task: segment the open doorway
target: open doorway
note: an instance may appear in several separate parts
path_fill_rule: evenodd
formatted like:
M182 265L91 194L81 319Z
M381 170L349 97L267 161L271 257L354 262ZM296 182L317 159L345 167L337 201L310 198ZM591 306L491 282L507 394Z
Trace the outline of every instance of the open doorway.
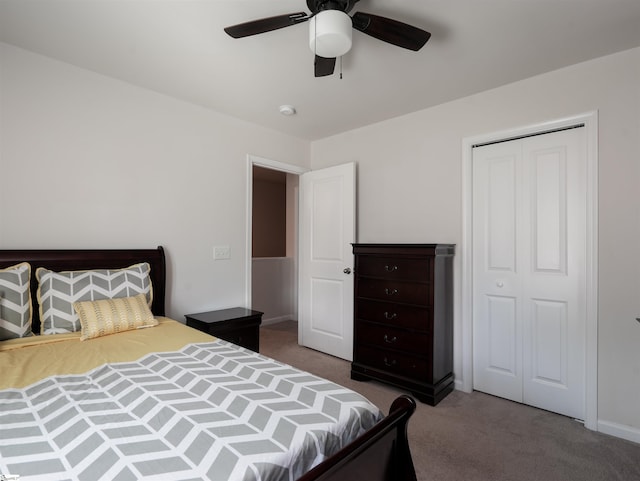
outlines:
M247 278L247 305L254 309L264 312L262 325L270 325L285 322L297 322L298 300L298 178L306 169L249 155L248 159L247 246L248 257Z
M264 312L263 323L267 325L279 322L297 320L297 273L295 268L297 256L296 244L297 240L296 201L298 186L298 176L284 172L253 165L252 222L252 292L251 307Z
M294 226L291 231L295 236L291 242L294 279L290 287L297 306L293 308L298 325L298 342L303 345L351 361L353 348L353 277L349 275L353 266L352 244L355 240L355 183L356 175L355 162L321 169L311 172L304 168L248 156L247 183L247 234L246 305L263 311L253 291L259 288L253 270L253 196L254 166L295 174L300 187L291 189L291 198L296 201L292 206ZM266 315L263 324L281 321L283 317ZM269 284L278 283L271 278ZM297 202L300 198L300 208ZM319 272L324 268L326 272Z

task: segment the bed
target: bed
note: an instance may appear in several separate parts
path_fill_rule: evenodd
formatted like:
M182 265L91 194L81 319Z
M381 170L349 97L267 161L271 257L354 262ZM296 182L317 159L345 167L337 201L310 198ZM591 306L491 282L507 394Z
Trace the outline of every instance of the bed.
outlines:
M132 479L203 480L417 480L407 440L407 424L416 404L408 395L395 399L387 416L361 396L343 387L196 330L165 316L165 257L163 247L155 249L109 250L0 250L0 318L9 318L8 308L19 320L8 327L0 344L0 476L18 475L20 480L127 480ZM24 329L25 312L19 312L6 284L15 278L25 286L20 298L29 297L31 335ZM73 319L64 316L71 301Z

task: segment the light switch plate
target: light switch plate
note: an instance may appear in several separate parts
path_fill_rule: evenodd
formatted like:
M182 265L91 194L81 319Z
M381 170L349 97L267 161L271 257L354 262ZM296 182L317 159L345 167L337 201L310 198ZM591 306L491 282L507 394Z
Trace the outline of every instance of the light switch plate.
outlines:
M230 259L230 250L229 246L214 246L213 251L213 256L214 260Z

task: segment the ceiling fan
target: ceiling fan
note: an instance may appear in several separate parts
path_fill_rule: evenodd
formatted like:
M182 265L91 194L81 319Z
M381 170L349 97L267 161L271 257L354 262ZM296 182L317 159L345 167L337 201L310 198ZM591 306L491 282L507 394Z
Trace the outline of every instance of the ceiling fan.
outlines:
M311 19L309 33L309 45L315 56L314 68L316 77L331 75L334 71L336 58L345 54L351 48L352 28L385 42L414 51L421 49L430 37L430 33L416 27L388 18L362 12L357 12L351 16L347 15L359 0L307 0L307 6L311 13L300 12L264 18L226 27L225 32L234 38L241 38L271 31L305 22Z

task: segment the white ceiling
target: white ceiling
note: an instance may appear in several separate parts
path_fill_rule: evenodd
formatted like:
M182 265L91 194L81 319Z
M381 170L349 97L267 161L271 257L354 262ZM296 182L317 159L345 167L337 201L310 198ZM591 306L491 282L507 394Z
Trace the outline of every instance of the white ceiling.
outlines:
M242 39L233 39L224 33L223 27L259 18L308 10L304 0L0 0L0 41L1 41L302 138L313 140L422 109L548 71L640 45L640 0L361 0L351 12L364 11L415 25L433 34L423 50L414 52L395 47L354 30L352 50L342 58L343 77L313 77L313 55L308 46L308 23ZM298 114L287 118L277 111L281 104L294 104Z

